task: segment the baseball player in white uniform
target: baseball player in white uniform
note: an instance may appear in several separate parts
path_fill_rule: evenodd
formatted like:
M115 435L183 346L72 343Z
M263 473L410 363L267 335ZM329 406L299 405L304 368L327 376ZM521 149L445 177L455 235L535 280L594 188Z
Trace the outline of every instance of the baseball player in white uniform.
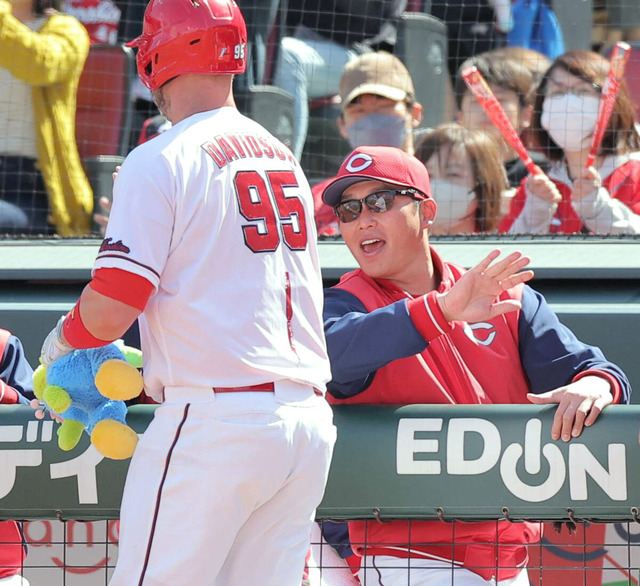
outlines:
M300 584L315 509L323 496L335 435L331 411L323 396L330 373L322 326L322 289L310 187L290 151L258 124L242 116L233 105L232 76L245 70L246 25L234 0L152 0L145 11L143 34L130 44L138 47L138 72L173 128L134 150L126 159L115 181L113 209L92 275L75 308L61 320L44 342L42 356L45 364L77 348L100 346L120 336L139 316L144 362L145 391L162 403L138 445L130 466L122 502L119 558L110 586L295 586Z

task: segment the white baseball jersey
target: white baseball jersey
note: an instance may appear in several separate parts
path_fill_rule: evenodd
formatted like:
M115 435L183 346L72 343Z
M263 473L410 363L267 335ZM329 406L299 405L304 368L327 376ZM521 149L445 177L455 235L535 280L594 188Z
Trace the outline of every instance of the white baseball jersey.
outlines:
M165 386L222 387L253 385L287 378L323 389L330 376L321 318L323 297L311 192L305 177L290 151L258 124L240 114L235 108L226 107L193 115L129 153L115 182L113 205L106 234L93 268L120 268L146 278L156 287L140 319L146 391L158 398Z

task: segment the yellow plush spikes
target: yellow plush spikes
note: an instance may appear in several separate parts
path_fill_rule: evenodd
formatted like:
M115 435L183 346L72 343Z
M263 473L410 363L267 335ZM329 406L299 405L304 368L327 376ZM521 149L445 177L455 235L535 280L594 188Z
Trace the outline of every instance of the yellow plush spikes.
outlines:
M58 444L61 449L65 451L69 451L76 447L84 431L84 427L82 423L71 420L65 420L57 430L58 438Z
M46 385L46 370L43 365L39 365L35 371L33 375L33 388L35 396L38 400L43 401L44 399L44 392Z
M128 459L132 456L138 441L138 437L134 430L127 426L114 420L106 419L96 424L91 434L91 442L100 453L107 458L118 460Z
M50 409L56 413L60 414L67 410L71 405L71 398L68 392L61 387L53 385L47 385L44 390L43 399Z
M137 397L143 389L143 380L141 375L135 367L122 360L112 359L104 362L100 367L95 378L95 384L100 393L104 396L112 400L125 401Z

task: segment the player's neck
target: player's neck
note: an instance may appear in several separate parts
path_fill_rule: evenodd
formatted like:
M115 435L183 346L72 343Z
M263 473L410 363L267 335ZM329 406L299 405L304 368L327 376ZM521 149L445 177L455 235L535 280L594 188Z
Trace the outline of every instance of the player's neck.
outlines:
M232 76L207 76L185 75L177 78L168 86L167 107L167 116L173 125L195 114L213 110L223 107L236 107L232 91Z

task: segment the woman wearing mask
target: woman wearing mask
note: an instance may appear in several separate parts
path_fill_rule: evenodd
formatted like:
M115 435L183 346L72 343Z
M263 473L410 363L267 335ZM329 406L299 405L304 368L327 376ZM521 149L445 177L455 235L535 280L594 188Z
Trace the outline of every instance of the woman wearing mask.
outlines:
M615 106L594 165L586 169L586 164L597 119L601 89L610 67L605 57L589 51L569 51L555 60L543 77L536 91L535 110L532 123L532 138L552 163L548 175L530 176L521 185L512 201L509 213L500 224L500 231L514 234L525 233L561 233L640 234L640 138L635 126L635 112L624 82L619 91Z
M423 138L416 150L416 156L425 164L430 176L433 196L437 204L437 212L430 234L435 235L485 233L495 232L499 223L502 193L508 188L507 176L501 161L499 145L487 132L469 130L455 123L446 123L437 127Z

